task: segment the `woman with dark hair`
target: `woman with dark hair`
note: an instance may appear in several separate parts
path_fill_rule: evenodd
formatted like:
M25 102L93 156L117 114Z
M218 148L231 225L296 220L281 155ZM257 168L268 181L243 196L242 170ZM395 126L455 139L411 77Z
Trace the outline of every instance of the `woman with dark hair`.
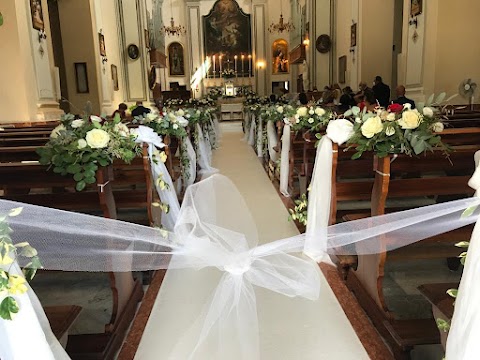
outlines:
M126 112L128 108L126 104L124 103L120 103L118 109L114 111L113 115L112 113L112 118L113 118L117 115L115 114L119 114L121 119L125 119L126 117Z
M354 96L353 91L350 86L348 86L343 89L343 94L340 98L339 110L344 112L348 110L351 106L356 106L356 102L353 97Z
M378 105L377 100L374 93L372 89L366 89L364 93L364 101L359 104L360 109L362 110L366 107L368 112L369 111L374 111L375 109Z
M308 103L308 99L306 93L302 92L301 92L298 97L298 99L301 105L307 105Z

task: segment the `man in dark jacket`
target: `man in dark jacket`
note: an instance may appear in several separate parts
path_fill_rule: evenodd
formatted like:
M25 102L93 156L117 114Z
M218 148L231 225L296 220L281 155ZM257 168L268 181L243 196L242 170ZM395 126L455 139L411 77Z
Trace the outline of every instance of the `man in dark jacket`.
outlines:
M390 88L388 85L384 84L382 79L380 76L376 76L375 80L375 84L372 89L378 102L381 106L387 108L390 102Z
M144 116L152 111L151 110L143 106L143 102L141 101L137 101L136 103L137 107L136 108L132 110L132 117L143 116Z
M416 106L414 101L413 100L406 97L405 95L406 91L404 86L403 85L399 85L396 89L397 99L395 100L393 100L393 102L401 105L406 105L404 104L408 103L410 104L412 109L415 109Z

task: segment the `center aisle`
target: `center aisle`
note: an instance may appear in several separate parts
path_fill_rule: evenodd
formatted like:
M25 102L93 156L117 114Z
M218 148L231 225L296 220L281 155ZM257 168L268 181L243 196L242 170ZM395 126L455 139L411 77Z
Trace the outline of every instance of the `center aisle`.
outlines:
M369 359L367 354L320 269L321 283L320 300L314 301L298 298L289 298L261 288L256 288L258 316L259 320L261 355L261 360L318 360L322 359L351 360ZM197 335L202 324L195 325L195 320L209 299L221 276L220 271L213 269L204 269L200 271L186 270L168 270L148 322L135 358L140 360L176 359L181 360L188 359L188 353L181 351L196 343L198 339L189 335L187 331L192 325L197 328ZM293 223L288 221L288 213L275 190L252 148L242 141L241 125L237 123L222 123L222 134L221 147L214 152L213 166L219 169L220 173L230 178L245 198L256 222L261 243L269 242L299 234ZM214 352L206 346L196 359L213 360L237 360L239 354L232 352L230 359L216 359L210 355ZM176 344L175 357L168 357Z

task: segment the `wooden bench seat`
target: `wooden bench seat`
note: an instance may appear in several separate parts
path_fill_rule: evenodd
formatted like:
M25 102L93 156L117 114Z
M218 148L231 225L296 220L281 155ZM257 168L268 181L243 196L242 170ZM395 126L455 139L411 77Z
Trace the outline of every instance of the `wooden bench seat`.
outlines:
M73 324L78 317L82 309L80 306L72 305L68 305L66 306L52 306L44 307L45 313L49 321L52 332L59 341L61 345L65 348L67 344L68 337L68 333Z

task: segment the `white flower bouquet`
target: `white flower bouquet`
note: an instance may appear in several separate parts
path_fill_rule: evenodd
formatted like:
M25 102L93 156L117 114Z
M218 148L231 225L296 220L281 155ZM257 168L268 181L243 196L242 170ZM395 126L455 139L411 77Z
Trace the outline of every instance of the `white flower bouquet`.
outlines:
M96 172L100 166L107 166L112 164L115 158L130 163L136 155L141 153L141 149L135 143L135 139L126 125L122 123L119 115L112 121L105 121L97 116L91 116L76 120L73 115L67 114L62 117L60 125L53 130L46 146L37 150L41 164L52 166L54 172L65 176L70 174L76 182L76 190L81 191L89 184L96 183Z

